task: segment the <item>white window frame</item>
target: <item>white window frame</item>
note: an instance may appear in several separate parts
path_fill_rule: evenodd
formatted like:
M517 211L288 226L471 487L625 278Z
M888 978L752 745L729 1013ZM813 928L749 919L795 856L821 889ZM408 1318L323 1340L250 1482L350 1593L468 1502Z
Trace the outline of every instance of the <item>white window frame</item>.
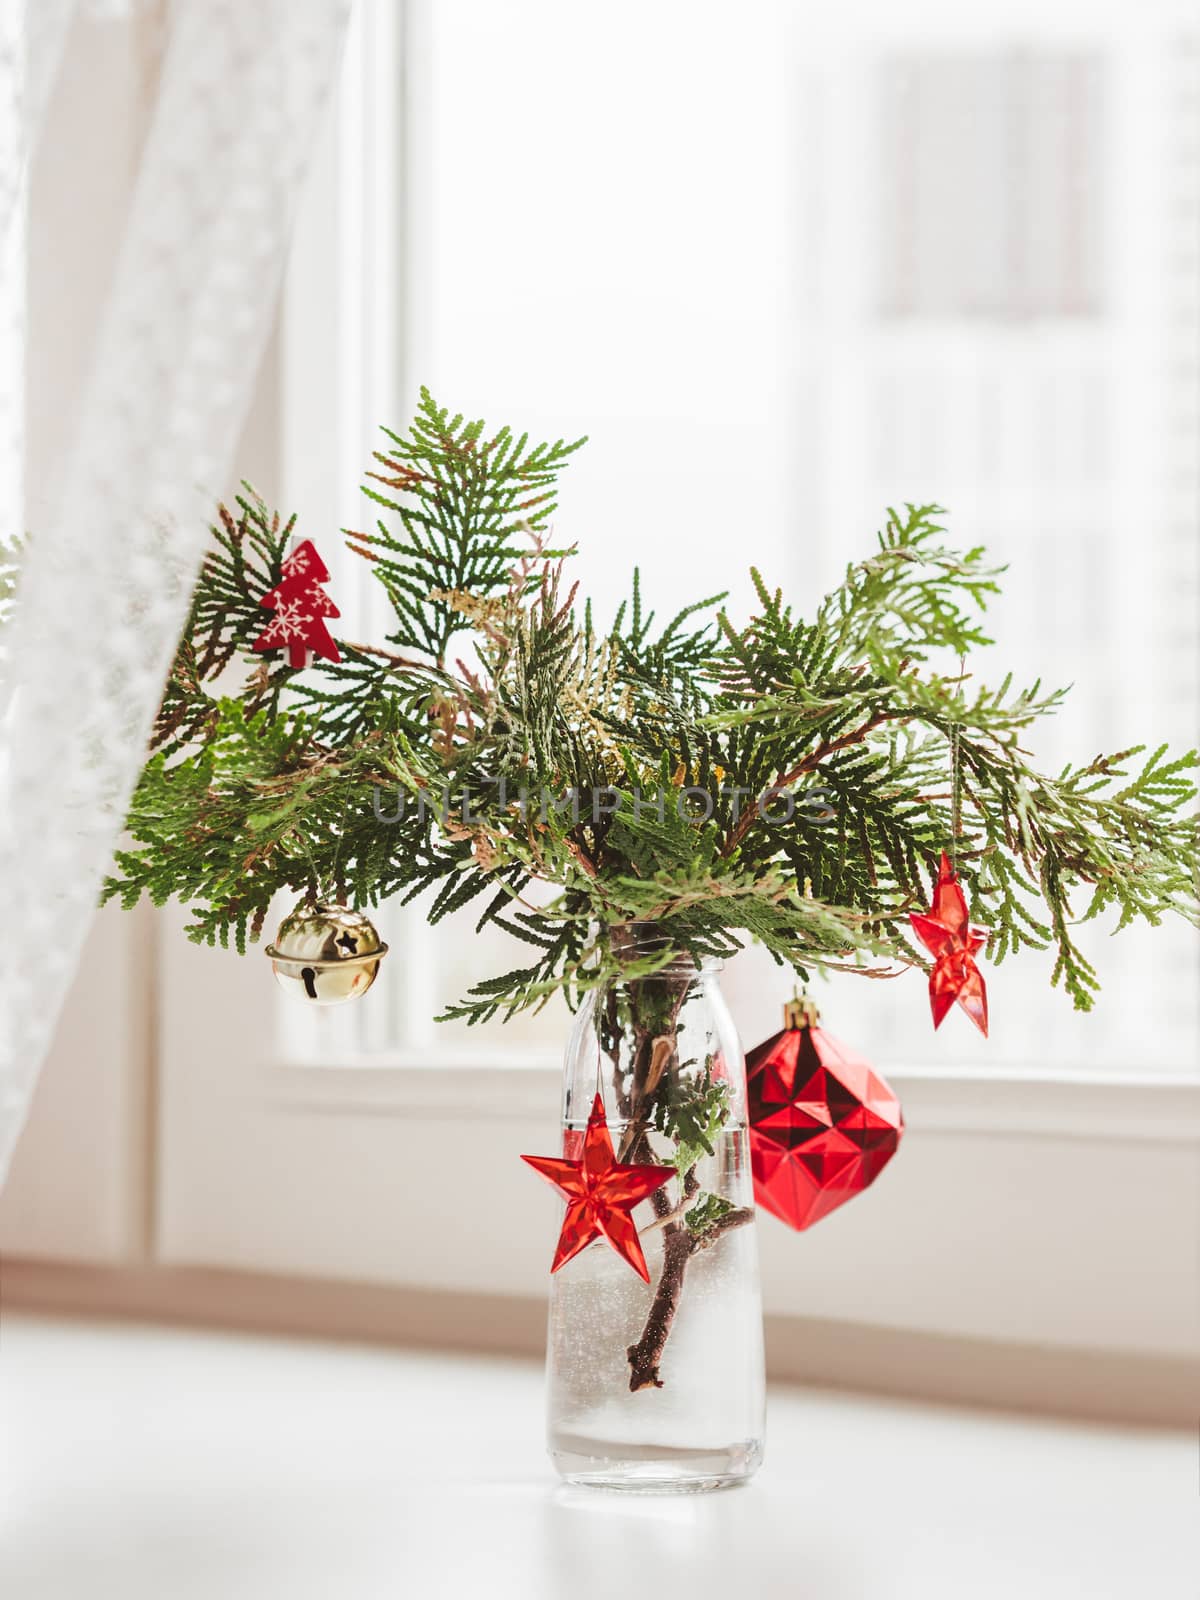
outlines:
M266 960L193 947L183 938L181 914L167 913L163 928L157 1251L162 1262L476 1293L542 1296L554 1220L517 1154L557 1148L560 1088L557 1064L504 1062L496 1052L486 1064L432 1055L423 1062L377 1059L299 1067L279 1054ZM767 1311L959 1337L1181 1359L1195 1351L1196 1316L1192 1276L1200 1137L1200 1085L1149 1079L1124 1082L903 1070L888 1072L905 1106L907 1129L901 1155L874 1190L799 1239L767 1217L760 1229Z
M480 1033L478 1057L447 1053L430 1033L415 1050L297 1064L280 1050L265 959L197 949L183 939L179 914L162 916L157 1256L161 1261L475 1292L542 1295L552 1223L543 1192L527 1180L516 1153L556 1147L558 1066L552 1059L514 1060L498 1027ZM1196 1315L1191 1279L1200 1123L1200 1085L1138 1075L1130 1080L911 1069L888 1072L906 1107L906 1149L875 1191L799 1240L768 1219L761 1228L767 1311L984 1340L1007 1339L1069 1349L1183 1358L1194 1350ZM353 521L359 472L376 420L393 416L406 362L420 361L420 335L397 318L389 285L420 274L419 253L404 251L406 208L391 191L390 156L404 144L403 116L388 88L401 7L364 3L350 47L366 91L342 99L338 160L323 174L327 226L297 242L283 321L283 455L289 500L329 527ZM426 940L400 935L388 960L406 973L405 1006L427 1014ZM351 272L350 228L381 228L366 276ZM325 461L314 475L311 441L333 424L339 431L336 483ZM390 106L382 140L371 107ZM323 317L335 336L313 339Z

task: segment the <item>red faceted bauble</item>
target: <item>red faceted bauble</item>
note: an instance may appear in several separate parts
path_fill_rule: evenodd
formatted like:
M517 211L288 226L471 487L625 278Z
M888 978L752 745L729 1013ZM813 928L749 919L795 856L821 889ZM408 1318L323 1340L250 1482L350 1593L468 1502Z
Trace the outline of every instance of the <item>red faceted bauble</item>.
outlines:
M816 1010L807 1000L787 1007L788 1026L749 1053L746 1061L753 1179L757 1204L795 1229L804 1230L870 1185L895 1153L904 1127L900 1103L884 1079L868 1063L816 1025Z

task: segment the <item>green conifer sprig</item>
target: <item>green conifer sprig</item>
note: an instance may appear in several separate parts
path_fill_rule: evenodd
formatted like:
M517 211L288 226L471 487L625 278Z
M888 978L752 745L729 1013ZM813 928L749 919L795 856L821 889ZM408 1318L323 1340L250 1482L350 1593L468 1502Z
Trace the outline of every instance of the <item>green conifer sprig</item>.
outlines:
M482 600L507 587L513 566L526 554L525 527L539 533L547 527L557 504L555 489L558 472L584 440L530 446L527 434L516 439L507 426L487 440L482 421L470 422L438 406L423 389L419 409L407 436L384 430L390 447L375 457L383 472L369 472L365 496L400 519L401 533L380 519L371 530L356 536L356 545L373 560L396 613L396 625L388 639L400 649L421 649L440 663L465 621L450 597L460 593Z
M800 973L831 967L875 975L925 963L908 936L908 912L926 907L939 852L952 849L977 919L992 929L988 957L999 961L1028 947L1054 950L1053 976L1084 1010L1093 1003L1097 976L1078 942L1080 925L1109 913L1120 927L1173 912L1196 921L1194 756L1130 750L1051 775L1038 771L1023 747L1027 730L1062 705L1063 692L978 683L984 611L1000 576L981 552L949 549L933 505L890 512L874 553L852 567L811 619L803 619L755 572L756 614L739 624L713 599L686 606L661 627L643 601L639 578L610 626L599 626L568 580L565 551L548 545L557 474L579 444L539 445L450 415L425 394L410 433L389 436L366 494L387 516L347 538L380 580L396 620L383 644L340 640L341 659L296 673L252 655L261 595L277 581L290 530L250 492L218 521L159 717L157 743L130 808L132 848L121 851L106 892L124 900L181 898L193 908L192 937L239 945L260 931L275 894L333 892L363 904L425 896L431 922L472 905L477 928L493 923L512 934L524 963L482 982L447 1014L477 1021L538 1005L560 990L571 1000L629 966L627 925L652 920L668 940L634 965L635 975L653 972L677 951L725 956L752 938ZM956 836L950 747L958 747L961 819ZM237 693L219 693L237 662L251 669Z
M273 715L278 709L281 691L293 675L284 662L271 663L251 654L252 643L265 627L261 597L278 584L296 520L273 515L248 484L236 499L238 518L222 505L210 530L213 541L203 563L181 641L155 722L151 748L178 752L215 731L219 722L218 704L205 688L239 658L256 663L246 691L248 704L265 705Z

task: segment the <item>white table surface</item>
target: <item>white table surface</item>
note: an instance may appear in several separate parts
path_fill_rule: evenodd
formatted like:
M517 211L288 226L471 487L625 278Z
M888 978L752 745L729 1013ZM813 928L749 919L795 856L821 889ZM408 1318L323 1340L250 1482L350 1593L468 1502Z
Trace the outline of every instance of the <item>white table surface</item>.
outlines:
M757 1597L761 1600L1042 1600L1193 1600L1197 1587L1197 1446L1188 1435L1045 1422L791 1388L772 1393L767 1462L752 1486L711 1496L634 1497L559 1487L542 1452L540 1370L515 1361L4 1316L0 1324L0 1594L8 1600L457 1600Z

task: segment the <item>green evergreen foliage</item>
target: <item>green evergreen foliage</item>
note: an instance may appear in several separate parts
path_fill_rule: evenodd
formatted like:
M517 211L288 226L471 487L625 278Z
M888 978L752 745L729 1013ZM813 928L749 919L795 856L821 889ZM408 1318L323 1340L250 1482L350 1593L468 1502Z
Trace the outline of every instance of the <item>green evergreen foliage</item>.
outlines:
M999 578L979 548L961 554L945 545L935 505L890 512L875 549L805 621L756 575L757 614L739 625L711 598L656 626L634 575L630 600L604 628L565 582L567 552L547 546L557 475L580 443L541 445L450 416L425 393L409 434L391 435L365 493L378 516L370 530L346 535L386 591L396 622L382 645L339 641L343 659L296 672L250 651L292 532L249 491L217 522L128 822L134 845L119 853L106 895L191 905L193 938L246 945L278 891L334 892L361 905L428 894L431 922L470 903L524 946L524 962L479 984L451 1013L475 1021L522 1010L563 989L571 1001L618 971L653 972L676 951L723 956L753 937L800 974L836 967L870 974L925 962L908 937L908 912L926 907L939 853L952 847L977 921L991 928L988 957L999 962L1028 946L1055 950L1053 977L1086 1010L1097 979L1077 940L1078 925L1111 911L1118 927L1175 912L1196 921L1195 756L1134 748L1050 775L1035 769L1021 743L1028 728L1061 705L1062 691L979 685L971 668L986 640L981 619ZM658 923L669 942L630 967L619 932L645 920ZM962 823L956 835L951 750L958 745ZM241 688L225 688L236 665L251 668ZM554 889L536 902L525 893L535 881Z
M733 1203L724 1197L713 1194L705 1194L685 1214L685 1223L690 1233L701 1236L705 1235L717 1224L734 1210Z
M712 1079L710 1064L697 1084L679 1069L665 1074L651 1111L651 1121L654 1128L675 1142L674 1162L681 1177L687 1174L705 1155L712 1156L715 1152L715 1142L729 1114L727 1082Z

